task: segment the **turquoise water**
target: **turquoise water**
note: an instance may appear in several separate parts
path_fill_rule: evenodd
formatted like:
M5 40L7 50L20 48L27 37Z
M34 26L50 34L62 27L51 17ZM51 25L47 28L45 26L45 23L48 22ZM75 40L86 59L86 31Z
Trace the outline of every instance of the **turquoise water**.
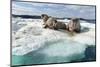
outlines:
M20 56L14 55L12 57L12 65L27 65L34 64L32 65L37 64L41 64L56 63L71 62L75 61L73 62L82 61L86 61L92 60L90 61L95 60L95 50L93 55L93 50L92 48L89 52L89 50L85 51L83 50L87 49L86 46L82 45L80 47L80 43L76 43L74 42L70 43L74 46L66 45L65 43L67 42L63 42L63 44L62 44L59 42L58 42L55 44L51 43L53 44L47 43L46 42L47 46L45 46L36 51L33 51L25 55ZM89 54L87 56L84 54ZM73 49L74 50L69 50L69 49ZM92 58L90 57L93 56ZM92 49L92 53L91 51ZM76 48L78 49L75 49ZM89 60L88 59L89 57Z

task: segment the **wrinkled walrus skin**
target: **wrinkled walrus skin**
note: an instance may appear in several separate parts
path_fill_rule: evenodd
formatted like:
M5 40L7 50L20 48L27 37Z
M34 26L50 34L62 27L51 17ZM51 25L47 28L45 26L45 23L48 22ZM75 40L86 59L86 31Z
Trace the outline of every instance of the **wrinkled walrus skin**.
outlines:
M67 25L67 30L71 32L80 32L81 27L80 24L79 19L77 18L72 18Z
M55 29L62 29L66 30L66 24L63 22L56 21L58 22L54 24L56 25L54 25Z

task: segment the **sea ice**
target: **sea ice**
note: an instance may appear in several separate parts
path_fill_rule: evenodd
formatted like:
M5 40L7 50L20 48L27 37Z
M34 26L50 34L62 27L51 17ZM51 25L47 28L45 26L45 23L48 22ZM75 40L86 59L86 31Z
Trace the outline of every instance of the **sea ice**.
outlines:
M59 56L62 57L66 57L68 61L69 61L82 58L86 55L84 55L85 50L88 45L95 45L95 24L82 22L81 24L82 28L81 29L85 32L74 34L73 36L67 31L62 30L58 30L46 29L42 28L42 22L41 22L37 20L37 21L30 23L31 22L27 22L27 25L22 27L22 28L19 29L16 33L12 32L13 33L12 38L12 54L15 55L24 55L30 52L39 50L40 48L44 48L40 51L37 52L40 53L41 53L47 56L52 57L57 56L55 57ZM19 23L21 24L20 21ZM87 31L84 31L85 30Z

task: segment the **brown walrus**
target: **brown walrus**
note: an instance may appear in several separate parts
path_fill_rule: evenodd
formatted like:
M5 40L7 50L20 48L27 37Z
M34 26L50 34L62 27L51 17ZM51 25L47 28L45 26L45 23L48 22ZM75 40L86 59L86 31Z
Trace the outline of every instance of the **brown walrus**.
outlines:
M80 32L81 26L78 18L72 18L67 25L68 26L66 26L68 31L73 32Z
M56 22L57 22L55 18L52 17L45 14L42 14L41 17L42 18L44 23L43 22L44 28L47 28L54 29L54 26Z
M54 26L56 30L57 29L64 29L65 31L66 27L66 24L63 22L57 21Z
M45 14L42 14L41 17L43 20L45 26L44 27L44 28L57 29L55 30L60 29L66 29L66 24L62 22L57 21L54 17L49 16Z

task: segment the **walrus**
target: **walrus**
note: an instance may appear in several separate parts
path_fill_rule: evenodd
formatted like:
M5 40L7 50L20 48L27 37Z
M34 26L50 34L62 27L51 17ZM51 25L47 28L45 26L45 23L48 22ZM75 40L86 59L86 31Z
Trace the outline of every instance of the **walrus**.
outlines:
M57 21L54 17L49 16L45 14L42 14L41 17L42 18L44 23L43 22L44 28L56 29L54 30L61 29L66 29L66 24L65 24L62 22Z
M78 18L72 18L68 23L66 27L68 31L72 32L76 32L79 33L81 28L81 26Z
M66 24L63 22L58 21L54 24L54 28L57 29L62 29L66 30Z
M57 21L54 17L49 16L45 14L42 14L41 17L42 18L44 23L43 22L44 28L56 29L55 28L54 26Z

